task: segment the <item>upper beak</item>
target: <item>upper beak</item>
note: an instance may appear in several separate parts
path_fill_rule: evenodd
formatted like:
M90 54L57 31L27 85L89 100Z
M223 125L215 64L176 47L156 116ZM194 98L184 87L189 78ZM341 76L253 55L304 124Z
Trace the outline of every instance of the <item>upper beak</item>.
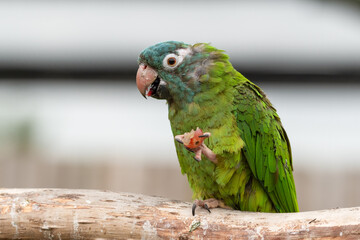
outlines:
M144 64L140 64L137 73L136 78L136 82L138 89L142 95L146 98L146 91L151 84L156 80L158 74L157 73L154 69L149 66Z

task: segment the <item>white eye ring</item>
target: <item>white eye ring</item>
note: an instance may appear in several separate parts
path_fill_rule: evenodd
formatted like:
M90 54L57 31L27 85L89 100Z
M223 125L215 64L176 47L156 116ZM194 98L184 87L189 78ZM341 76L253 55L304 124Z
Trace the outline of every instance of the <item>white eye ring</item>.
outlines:
M182 62L183 58L182 56L179 56L175 54L171 53L172 54L168 54L163 60L163 66L168 69L173 69L175 68Z

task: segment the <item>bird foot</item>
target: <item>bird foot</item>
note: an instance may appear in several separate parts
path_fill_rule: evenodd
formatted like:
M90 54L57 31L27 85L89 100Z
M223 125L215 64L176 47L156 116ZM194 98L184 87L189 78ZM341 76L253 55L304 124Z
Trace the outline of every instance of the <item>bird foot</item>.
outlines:
M182 135L177 135L175 136L175 140L183 144L186 149L190 151L195 153L194 159L197 161L201 161L201 158L202 154L208 158L211 162L217 163L216 155L203 143L203 141L211 136L211 132L207 132L203 133L201 129L197 127L197 128L194 132L193 128L190 132L185 133Z
M201 207L205 209L210 213L211 213L210 209L214 208L218 208L218 207L227 209L231 209L230 207L226 206L224 202L220 200L218 200L214 198L209 198L211 199L201 200L195 200L192 207L192 215L195 216L195 211L197 207Z

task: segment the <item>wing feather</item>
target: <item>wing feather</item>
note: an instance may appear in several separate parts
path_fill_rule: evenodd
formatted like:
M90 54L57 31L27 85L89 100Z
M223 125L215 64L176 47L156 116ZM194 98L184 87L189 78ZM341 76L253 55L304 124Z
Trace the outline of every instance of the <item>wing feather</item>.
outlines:
M260 182L269 196L278 212L293 212L298 211L298 206L296 198L296 193L292 171L293 170L290 144L286 133L275 110L261 89L250 82L246 82L238 88L239 94L237 101L236 115L239 129L245 144L243 152L253 174Z

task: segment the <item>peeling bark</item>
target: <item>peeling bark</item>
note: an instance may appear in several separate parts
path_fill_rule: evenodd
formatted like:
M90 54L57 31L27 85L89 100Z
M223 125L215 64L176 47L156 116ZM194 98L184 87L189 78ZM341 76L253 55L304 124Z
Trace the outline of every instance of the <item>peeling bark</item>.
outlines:
M214 209L209 213L203 209L198 209L197 216L193 217L191 213L191 203L170 200L164 198L128 193L117 193L104 191L88 190L53 189L0 189L0 239L7 239L104 239L260 239L278 239L335 238L360 239L360 207L296 213L287 213L281 214L245 212L222 209Z

